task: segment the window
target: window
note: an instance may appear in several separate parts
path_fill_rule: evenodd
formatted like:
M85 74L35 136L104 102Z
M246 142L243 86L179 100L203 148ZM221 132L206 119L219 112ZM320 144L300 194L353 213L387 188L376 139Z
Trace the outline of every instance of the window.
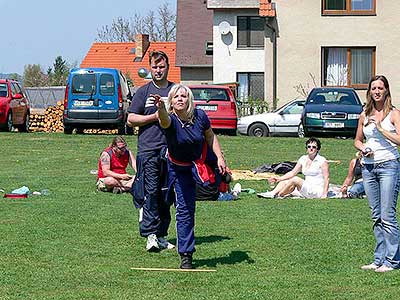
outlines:
M303 110L304 106L304 101L302 106L301 104L300 106L300 102L294 102L286 107L282 112L284 114L301 114Z
M356 48L344 48L335 47L331 48L322 48L323 72L323 86L350 86L354 88L367 88L368 83L369 81L375 73L375 48L366 48L362 47Z
M6 83L1 83L0 86L0 97L8 97L8 87Z
M92 95L96 93L96 75L94 74L78 74L73 77L72 82L72 93L77 94L90 94Z
M238 17L238 35L237 40L238 48L248 48L252 47L257 48L264 48L264 20L259 17Z
M344 15L342 14L351 15L375 15L376 0L322 0L322 9L323 15Z
M205 46L205 55L213 55L213 41L206 41Z
M114 78L112 74L101 74L100 79L100 94L102 95L109 96L113 96L115 93L115 89Z
M237 73L237 78L239 83L237 96L243 102L248 102L249 98L252 99L259 99L264 100L264 73Z

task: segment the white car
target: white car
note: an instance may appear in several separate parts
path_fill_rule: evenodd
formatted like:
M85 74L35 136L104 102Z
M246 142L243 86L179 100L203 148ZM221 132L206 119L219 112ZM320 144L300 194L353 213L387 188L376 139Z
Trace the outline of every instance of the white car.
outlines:
M274 135L290 136L293 135L301 137L304 137L304 131L301 125L301 115L304 107L305 99L296 99L289 102L277 109L273 112L254 115L246 116L239 118L237 127L240 134L259 137L264 137Z

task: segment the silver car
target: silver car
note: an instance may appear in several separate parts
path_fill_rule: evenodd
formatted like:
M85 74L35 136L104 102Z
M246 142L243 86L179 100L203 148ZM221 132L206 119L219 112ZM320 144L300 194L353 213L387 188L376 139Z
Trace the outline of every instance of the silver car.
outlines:
M246 116L239 118L237 127L240 134L259 137L263 137L275 135L288 136L296 135L294 136L304 137L304 131L300 123L301 119L301 115L304 107L305 99L295 99L285 104L273 112L254 115Z

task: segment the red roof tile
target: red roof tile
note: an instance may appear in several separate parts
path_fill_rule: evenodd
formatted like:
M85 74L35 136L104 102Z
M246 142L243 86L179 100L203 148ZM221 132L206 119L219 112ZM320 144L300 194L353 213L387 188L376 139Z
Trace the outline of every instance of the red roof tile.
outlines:
M276 16L276 12L275 7L273 3L271 3L271 0L260 0L259 15L265 17L274 17Z
M136 44L133 42L126 42L124 43L94 43L83 60L80 66L82 68L89 67L93 67L116 68L120 70L124 73L128 73L133 82L134 86L140 86L148 82L148 80L138 77L138 70L141 68L145 68L149 71L149 65L148 61L150 52L154 50L159 50L163 51L168 55L170 67L169 71L168 80L175 82L180 82L180 68L175 66L176 50L176 42L151 42L150 45L141 61L133 62L136 57L135 53L130 53L132 48L136 48Z

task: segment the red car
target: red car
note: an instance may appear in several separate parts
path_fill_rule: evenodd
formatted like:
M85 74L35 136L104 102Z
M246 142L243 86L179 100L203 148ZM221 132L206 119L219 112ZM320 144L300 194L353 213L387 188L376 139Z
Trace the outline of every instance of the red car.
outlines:
M0 79L0 128L4 129L11 132L14 128L18 128L18 131L28 132L29 128L29 120L30 110L29 101L27 95L23 89L19 82L11 79Z
M189 86L193 93L195 106L205 111L210 119L211 126L215 132L220 131L232 135L236 135L237 129L237 112L235 98L230 88L226 86L214 85L189 85Z

